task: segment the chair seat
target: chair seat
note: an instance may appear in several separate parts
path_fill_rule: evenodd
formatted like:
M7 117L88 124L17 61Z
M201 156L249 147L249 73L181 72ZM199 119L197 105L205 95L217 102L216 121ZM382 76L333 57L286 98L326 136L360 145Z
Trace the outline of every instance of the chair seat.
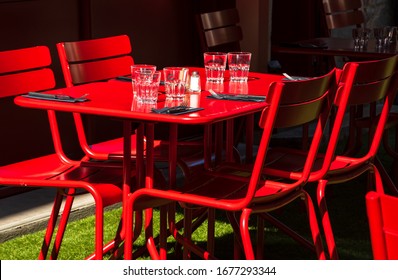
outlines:
M52 154L0 167L0 176L4 184L7 184L7 181L13 184L17 183L13 179L17 180L20 186L35 184L42 187L51 186L51 181L57 181L52 184L63 186L64 184L66 189L73 186L82 188L82 184L87 183L87 189L92 188L96 190L100 195L105 206L107 206L122 201L122 192L121 188L122 180L122 168L118 167L110 168L109 166L105 168L103 167L85 166L78 164L61 162L57 154ZM40 184L39 181L49 181L45 184Z
M240 164L229 163L219 166L216 170L200 173L200 176L195 176L188 182L184 186L180 191L175 191L175 195L190 194L197 197L202 196L207 199L211 198L216 203L225 199L236 203L240 200L243 201L247 194L248 183L250 179L252 167L251 170L248 164L246 167ZM252 203L253 204L264 202L269 202L278 199L279 197L286 196L287 192L291 192L295 190L287 188L285 184L269 180L259 182L260 187L256 190ZM195 208L193 205L181 203L182 207L191 208Z

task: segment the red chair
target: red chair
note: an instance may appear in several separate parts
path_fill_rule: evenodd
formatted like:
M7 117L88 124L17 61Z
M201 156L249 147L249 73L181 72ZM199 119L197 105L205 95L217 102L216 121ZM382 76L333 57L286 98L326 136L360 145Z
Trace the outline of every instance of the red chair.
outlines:
M398 260L398 222L396 218L396 214L398 211L398 198L383 193L379 191L372 191L366 194L366 203L370 232L373 255L374 259L379 260Z
M67 87L91 82L104 81L122 76L127 76L131 74L131 67L134 63L131 53L131 45L129 37L125 35L107 37L88 40L68 42L61 42L56 44L64 78ZM117 137L94 143L89 143L86 135L86 131L82 115L78 113L74 113L74 118L78 134L79 142L84 152L88 158L99 160L118 159L122 159L123 143L122 138ZM190 141L179 142L180 146L184 147L183 151L179 154L178 162L185 175L190 175L190 167L195 166L203 162L202 158L192 157L202 151L202 142ZM155 159L163 161L168 161L168 148L167 141L156 140L155 147ZM137 136L142 134L137 130L138 135L133 133L132 138L132 158L136 157ZM109 128L118 127L116 122L109 124ZM95 126L95 119L89 126ZM105 125L102 118L101 126Z
M157 188L149 189L140 189L130 195L126 208L128 228L132 226L132 216L133 210L142 199L150 197L179 202L181 206L189 208L194 207L203 207L227 211L232 217L236 213L240 214L240 221L237 227L245 253L247 259L254 259L254 254L249 233L248 222L251 214L269 212L283 207L299 197L305 203L308 213L313 242L317 256L320 260L325 257L313 205L310 197L303 188L310 173L311 168L323 134L334 92L331 88L335 84L334 70L325 76L304 81L292 81L273 83L270 87L267 97L268 105L263 111L259 124L263 131L257 156L253 165L249 168L236 163L222 163L213 171L205 171L198 173L186 183L182 189L161 190ZM306 161L303 165L304 171L299 177L289 181L269 180L261 175L264 161L267 157L267 153L273 129L279 127L289 127L300 126L311 121L317 121L317 128ZM176 229L171 228L175 238L192 252L206 259L215 258L211 251L195 246L188 236L182 237ZM125 258L129 260L132 256L132 248L133 232L129 230L126 234L125 247ZM156 259L160 256L153 245L153 238L148 236L147 245L152 258ZM208 243L212 243L213 238L210 234Z
M385 126L397 88L398 80L395 73L397 56L375 61L351 62L344 65L343 71L339 71L339 80L334 107L336 111L331 123L330 134L323 154L318 154L314 167L309 177L309 181L318 183L317 192L318 204L329 252L331 258L337 259L338 255L327 207L325 193L327 185L337 184L350 181L367 172L374 175L373 185L379 188L382 183L379 171L374 162L382 137ZM383 105L380 116L374 119L369 133L370 137L368 146L360 153L348 155L337 151L337 145L344 145L343 140L340 136L343 122L347 112L351 106L363 105L378 102ZM274 160L267 163L263 173L267 175L288 178L298 178L302 176L300 167L300 163L306 159L306 151L283 148L272 148L269 158Z
M83 190L91 194L95 202L95 244L94 253L87 258L94 259L103 259L103 253L112 249L118 244L114 240L104 247L103 240L103 213L105 207L122 201L122 168L118 165L110 165L98 167L90 165L83 161L77 161L69 159L63 150L56 115L54 111L48 109L47 113L54 145L55 153L6 165L0 167L0 185L5 185L17 188L35 188L39 187L48 188L54 188L58 190L55 199L41 250L38 259L45 259L49 250L63 199L67 197L65 203L60 220L51 255L51 259L57 259L75 195L79 194L79 190ZM48 48L44 46L33 47L0 52L0 98L10 97L31 91L39 91L53 88L55 84L53 72L49 67L51 63L51 57ZM14 108L6 121L20 118L16 111L17 107ZM26 119L23 124L28 127L35 119ZM7 137L7 131L3 131L2 137ZM17 153L19 147L10 147ZM25 129L22 126L14 129ZM116 236L117 241L121 236Z

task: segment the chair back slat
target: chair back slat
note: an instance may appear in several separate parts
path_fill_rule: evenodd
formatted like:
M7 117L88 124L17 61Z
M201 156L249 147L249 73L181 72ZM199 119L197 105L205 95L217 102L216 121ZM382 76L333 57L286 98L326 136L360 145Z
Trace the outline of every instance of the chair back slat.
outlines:
M132 51L130 41L128 35L121 35L109 37L96 39L71 42L63 42L67 59L70 63L94 60L107 58L117 56L125 55L129 55Z
M323 0L323 4L326 21L327 26L329 30L351 26L362 26L365 22L365 17L363 13L361 0L354 0L350 1L340 0Z
M131 44L128 35L120 35L109 37L81 41L67 42L61 42L57 44L57 48L66 86L70 87L74 85L91 82L104 80L131 74L131 67L134 63L131 53Z
M128 56L123 56L125 57L120 57L83 63L70 64L70 71L73 83L75 84L79 84L110 79L118 76L122 76L130 74L130 68L133 63L132 57ZM98 71L99 68L102 71Z
M15 73L7 75L0 75L0 98L10 96L14 96L25 93L29 91L39 91L54 88L55 84L54 76L52 70L48 69L40 69L21 73Z
M211 51L240 51L240 42L243 38L243 33L240 25L239 24L239 14L237 9L227 9L224 10L200 14L196 16L197 29L199 34L202 52Z
M53 71L48 67L51 63L51 58L49 50L46 46L38 46L34 47L26 48L16 50L4 51L0 52L0 97L14 96L31 91L37 91L49 89L55 87L55 81Z
M237 9L226 9L228 10L219 11L208 13L204 13L200 15L202 22L203 29L206 30L214 29L227 26L234 25L238 24L240 20L239 15Z

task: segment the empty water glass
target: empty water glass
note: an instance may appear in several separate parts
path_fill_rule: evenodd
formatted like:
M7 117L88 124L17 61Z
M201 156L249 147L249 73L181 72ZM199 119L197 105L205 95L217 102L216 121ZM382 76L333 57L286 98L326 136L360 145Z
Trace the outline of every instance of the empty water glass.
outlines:
M393 26L387 26L385 27L384 28L384 36L385 34L384 43L384 47L385 49L396 48L397 34L397 27Z
M159 84L160 84L161 72L157 71L153 72L149 69L146 70L140 69L135 72L136 79L135 82L136 92L137 90L136 96L138 103L153 104L157 103Z
M165 67L163 70L166 98L169 99L182 99L185 97L188 80L188 76L189 72L188 68L178 67Z
M230 77L230 81L235 82L247 82L248 78L249 68L250 70L251 53L249 52L229 52L228 55L228 66Z
M152 74L156 71L156 67L155 65L141 64L136 64L131 66L132 87L133 92L133 96L135 97L137 93L136 86L135 87L136 78L137 74L141 72L141 71L148 72L148 71L152 72Z
M223 83L224 79L224 73L226 68L227 58L227 53L219 52L208 52L204 53L204 63L206 75L206 78L207 82L218 83Z
M352 34L354 42L354 49L358 50L359 49L363 49L367 48L368 43L371 31L370 29L366 28L355 28L352 30Z

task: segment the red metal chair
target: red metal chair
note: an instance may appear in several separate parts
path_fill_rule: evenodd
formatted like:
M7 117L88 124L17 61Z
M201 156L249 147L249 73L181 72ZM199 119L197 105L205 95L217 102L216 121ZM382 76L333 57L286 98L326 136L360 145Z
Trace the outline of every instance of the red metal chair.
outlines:
M318 259L325 258L317 222L311 198L303 188L310 173L322 136L327 120L334 93L335 76L334 70L324 76L303 81L290 81L273 83L270 87L267 97L268 106L263 110L259 124L263 131L261 141L255 161L251 168L235 163L222 163L215 170L199 172L189 180L182 189L161 190L157 188L149 189L141 189L131 194L127 204L127 228L131 227L133 210L142 199L150 197L160 198L169 201L177 201L184 207L204 207L228 211L233 217L236 213L240 213L240 222L236 229L241 237L241 242L247 259L254 259L254 254L249 233L248 223L250 214L268 212L281 208L299 197L305 203L308 213L313 242ZM291 127L298 126L311 121L317 121L316 131L305 163L303 163L304 172L298 177L288 181L271 180L262 176L263 163L267 157L267 153L273 129L277 127ZM192 252L206 259L215 258L211 249L207 251L194 245L189 236L182 237L176 229L170 228L175 238ZM125 247L125 258L129 260L132 256L132 248L133 232L129 230L126 234ZM147 245L152 258L156 259L160 256L153 245L153 241L150 236L147 240ZM213 236L209 235L208 243L213 243Z
M309 182L318 182L317 193L318 205L330 256L333 260L338 258L337 250L327 208L325 193L327 185L343 183L354 179L367 172L374 175L373 183L378 189L382 183L379 171L374 163L392 103L397 89L398 81L395 74L397 56L385 59L374 61L353 62L347 63L339 73L339 80L334 107L336 111L331 123L330 134L327 141L325 152L317 156L316 163L309 177ZM383 106L379 117L373 120L369 133L370 137L368 146L359 153L347 155L336 150L337 145L344 145L344 139L339 137L346 113L351 106L363 105L376 102L381 102ZM305 158L306 152L298 150L283 148L273 148L270 153L270 157L273 161L269 161L263 171L264 174L288 178L297 178L301 176L300 164Z
M396 218L396 214L398 211L398 198L385 194L379 191L370 191L366 196L366 203L370 232L373 255L374 259L379 260L398 260L398 222Z
M134 63L131 53L131 44L128 35L120 35L88 40L67 42L61 42L56 44L64 78L67 87L71 87L75 85L98 81L104 81L121 76L127 76L131 74L131 67ZM87 157L98 160L121 159L123 148L123 143L122 138L113 138L95 143L89 143L81 114L74 112L74 118L77 129L79 141L82 148ZM201 141L191 141L181 142L178 143L185 149L179 154L178 162L185 175L190 175L189 168L203 162L202 158L190 157L199 153L203 150ZM162 161L168 161L168 146L167 141L156 140L155 147L155 158ZM136 154L137 137L142 133L137 130L138 136L135 132L132 136L132 158L135 158ZM117 127L117 123L112 122L109 127ZM101 119L101 126L103 126L105 120ZM90 126L95 126L95 121L90 123Z
M0 167L0 184L15 187L35 188L39 187L48 188L54 188L58 190L55 199L41 250L38 259L45 259L49 250L63 199L67 197L65 203L59 223L58 231L53 242L53 248L50 259L57 259L75 195L83 190L91 194L95 202L95 244L94 253L87 258L94 259L102 259L103 253L114 248L117 242L112 241L104 248L103 241L103 213L105 207L122 201L122 169L120 165L103 165L99 167L88 165L83 161L77 161L69 159L63 150L58 126L57 117L54 111L48 109L47 113L54 145L55 153L6 165ZM55 84L53 72L49 67L51 63L50 52L46 46L33 47L0 52L0 98L10 97L31 91L39 91L53 88ZM9 114L9 120L19 118L14 107L14 114ZM27 127L36 120L27 119L23 122ZM7 137L7 131L3 131L2 137ZM17 153L19 147L10 147ZM25 129L22 126L14 129ZM117 241L121 236L116 236Z

